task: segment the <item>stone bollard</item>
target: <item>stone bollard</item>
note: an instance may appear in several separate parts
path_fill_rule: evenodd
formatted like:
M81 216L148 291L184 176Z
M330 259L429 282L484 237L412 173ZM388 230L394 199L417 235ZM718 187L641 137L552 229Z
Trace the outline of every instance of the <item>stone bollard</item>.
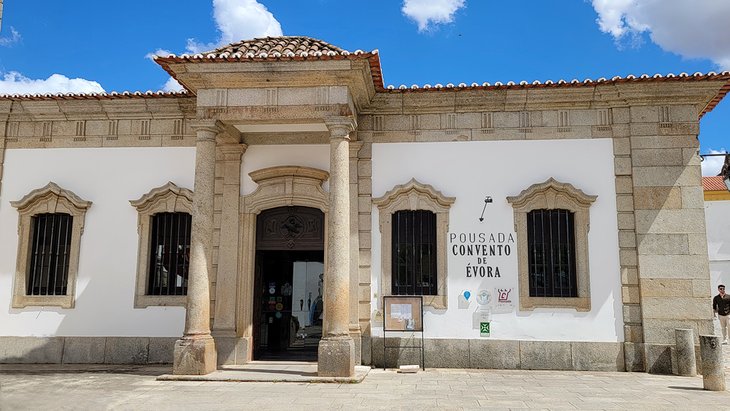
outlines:
M683 376L696 376L697 374L694 339L692 329L675 329L676 351L678 375Z
M725 382L725 376L721 342L720 337L712 335L700 335L700 344L703 378L703 387L705 390L718 391L725 391L726 387Z

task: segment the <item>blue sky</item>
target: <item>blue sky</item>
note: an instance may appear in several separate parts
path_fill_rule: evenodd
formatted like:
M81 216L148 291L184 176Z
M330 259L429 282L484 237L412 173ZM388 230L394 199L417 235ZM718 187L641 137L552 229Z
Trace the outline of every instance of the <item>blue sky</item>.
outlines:
M154 0L99 1L7 0L4 5L0 35L0 93L24 93L157 90L176 86L150 56L155 53L181 53L201 50L241 39L267 35L308 35L350 50L379 50L386 85L491 82L578 79L661 73L686 73L730 70L730 0L722 0L396 0L198 0L194 1ZM701 120L701 153L730 149L730 101L724 101ZM722 159L718 157L705 162L705 174L716 174Z

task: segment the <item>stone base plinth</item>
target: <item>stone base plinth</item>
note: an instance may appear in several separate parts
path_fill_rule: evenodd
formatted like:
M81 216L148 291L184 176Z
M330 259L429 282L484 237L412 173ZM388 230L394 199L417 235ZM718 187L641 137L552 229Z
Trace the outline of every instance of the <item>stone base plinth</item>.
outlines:
M217 369L217 355L214 341L212 337L208 336L203 338L184 338L176 341L174 351L173 374L180 375L203 375L211 373Z
M351 377L354 375L355 357L355 349L353 340L348 336L344 337L330 338L322 339L319 344L318 351L318 377Z
M249 350L249 338L245 337L229 336L224 336L214 335L215 345L217 353L217 361L218 365L240 365L248 363L250 355Z

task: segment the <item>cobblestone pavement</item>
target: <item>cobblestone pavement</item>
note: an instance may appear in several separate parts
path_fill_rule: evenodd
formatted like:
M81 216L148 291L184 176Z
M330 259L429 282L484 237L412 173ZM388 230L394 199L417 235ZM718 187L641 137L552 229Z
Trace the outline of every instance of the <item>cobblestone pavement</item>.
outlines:
M730 392L711 392L702 390L702 378L653 375L644 373L435 369L415 374L399 374L391 370L373 369L361 384L233 382L156 381L155 377L169 372L169 367L95 366L72 370L29 365L18 371L0 371L0 410L104 410L216 410L387 409L642 409L730 409Z

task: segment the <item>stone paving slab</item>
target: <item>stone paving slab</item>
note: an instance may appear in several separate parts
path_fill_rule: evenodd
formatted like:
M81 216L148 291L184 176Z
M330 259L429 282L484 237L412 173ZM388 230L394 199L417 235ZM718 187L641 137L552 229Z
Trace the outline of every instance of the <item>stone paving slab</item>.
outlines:
M224 366L220 369L207 375L178 375L168 374L160 375L156 380L165 381L217 381L240 382L288 382L311 383L361 383L369 372L371 368L367 366L355 366L355 376L346 378L336 377L319 377L317 373L317 362L255 361L244 365L232 366Z
M400 374L393 370L372 369L360 384L295 382L284 384L273 382L161 381L156 377L169 373L170 367L112 366L66 369L59 367L25 365L14 369L0 368L0 410L192 410L368 409L570 409L730 409L730 392L711 392L702 390L702 378L614 372L491 370L431 369L413 374Z
M450 369L430 369L413 374L400 374L393 370L372 369L360 383L342 383L318 384L311 381L295 381L285 384L276 382L194 381L157 380L170 372L171 366L101 365L42 365L0 364L0 410L218 410L347 409L389 410L394 409L549 409L553 410L598 409L685 410L730 409L730 392L711 392L702 390L702 377L683 377L642 373L610 372L553 371ZM289 372L289 379L311 377L316 371L315 364L279 364L281 369ZM247 372L259 375L270 374L274 364L253 363ZM730 389L730 346L723 346L728 384ZM221 374L243 372L234 368L226 367Z

